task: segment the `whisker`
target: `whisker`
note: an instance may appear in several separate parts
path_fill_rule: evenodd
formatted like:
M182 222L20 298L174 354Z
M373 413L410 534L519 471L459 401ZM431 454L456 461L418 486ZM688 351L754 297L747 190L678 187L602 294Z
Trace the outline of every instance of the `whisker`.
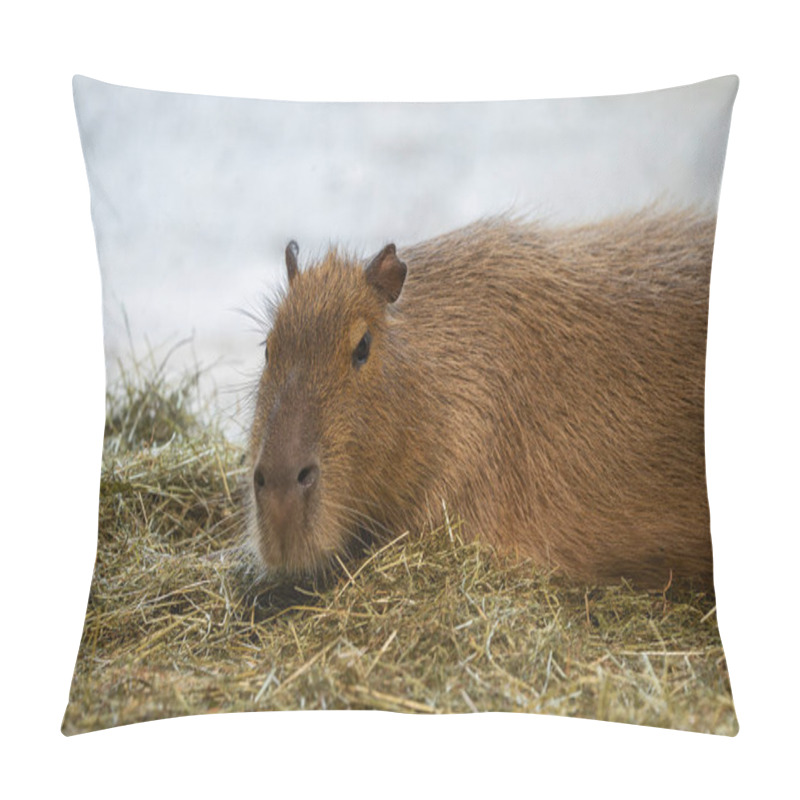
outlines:
M393 531L374 517L351 506L346 506L329 501L328 502L332 507L353 515L360 521L365 521L371 526L375 526L381 531L387 534L391 535Z

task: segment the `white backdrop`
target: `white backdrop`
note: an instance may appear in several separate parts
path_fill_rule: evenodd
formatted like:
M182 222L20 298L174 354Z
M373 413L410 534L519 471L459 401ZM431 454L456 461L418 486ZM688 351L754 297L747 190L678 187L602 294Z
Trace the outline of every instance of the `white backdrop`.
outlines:
M141 359L153 348L158 363L178 341L192 340L172 353L167 368L178 371L200 365L202 394L217 394L213 413L233 438L244 438L250 417L246 402L263 364L263 332L236 309L257 309L285 278L283 251L290 237L300 241L302 261L321 254L333 243L366 255L392 240L401 247L464 226L482 217L510 212L554 223L587 221L649 206L716 208L736 79L729 76L683 87L615 97L492 103L293 103L222 98L120 87L78 76L73 86L90 181L92 210L102 277L106 370L112 380L134 352Z
M75 793L90 797L279 795L506 796L512 793L570 796L782 796L795 784L797 696L790 677L797 649L794 631L797 540L797 251L796 51L788 4L766 0L755 7L681 0L659 7L632 2L479 5L423 3L229 3L208 11L196 4L160 2L38 4L6 10L0 30L4 108L2 135L3 269L0 315L5 376L2 412L12 440L2 463L4 562L6 732L4 783L14 794ZM707 383L707 456L720 625L742 732L732 739L558 718L506 715L421 719L388 714L316 713L228 715L163 721L65 739L58 733L82 626L95 546L104 393L100 287L87 191L69 83L74 72L116 83L198 93L311 100L450 100L580 96L650 90L737 72L742 81L734 112L721 200L712 280Z

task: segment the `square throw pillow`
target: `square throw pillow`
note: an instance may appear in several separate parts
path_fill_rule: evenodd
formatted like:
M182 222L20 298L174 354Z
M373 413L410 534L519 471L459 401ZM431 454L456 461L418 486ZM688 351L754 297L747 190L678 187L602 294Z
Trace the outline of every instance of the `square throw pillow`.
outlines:
M75 77L74 96L89 182L103 290L107 388L97 559L63 731L70 734L178 715L247 710L376 709L421 713L528 711L733 735L738 729L716 616L704 453L704 377L709 283L719 191L737 78L636 95L565 100L426 104L288 103L142 91Z

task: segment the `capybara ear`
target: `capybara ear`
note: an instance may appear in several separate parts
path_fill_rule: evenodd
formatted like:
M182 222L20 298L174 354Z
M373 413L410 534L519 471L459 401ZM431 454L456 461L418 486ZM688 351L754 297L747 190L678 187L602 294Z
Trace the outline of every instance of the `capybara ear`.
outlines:
M380 295L387 303L394 303L400 295L407 273L407 267L405 263L399 260L396 254L396 248L394 244L387 244L370 262L366 268L365 273L367 281Z
M298 273L298 267L297 258L299 250L299 247L296 241L292 240L288 243L285 252L285 259L287 270L288 278L290 285Z

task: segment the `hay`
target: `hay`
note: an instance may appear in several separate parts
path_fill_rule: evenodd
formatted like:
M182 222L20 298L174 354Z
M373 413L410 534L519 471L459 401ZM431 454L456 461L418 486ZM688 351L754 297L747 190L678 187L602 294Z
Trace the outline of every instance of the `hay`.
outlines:
M129 382L110 401L102 468L97 559L63 732L72 734L140 721L191 714L234 711L345 708L425 713L516 711L566 715L732 735L738 728L711 595L685 592L641 593L624 584L601 588L571 587L525 563L503 562L475 543L464 542L459 521L421 536L404 532L351 562L341 564L323 587L310 582L265 583L243 547L243 523L239 495L245 476L243 452L187 411L188 382L170 388L159 374L135 391ZM146 426L129 424L136 418L149 420Z

